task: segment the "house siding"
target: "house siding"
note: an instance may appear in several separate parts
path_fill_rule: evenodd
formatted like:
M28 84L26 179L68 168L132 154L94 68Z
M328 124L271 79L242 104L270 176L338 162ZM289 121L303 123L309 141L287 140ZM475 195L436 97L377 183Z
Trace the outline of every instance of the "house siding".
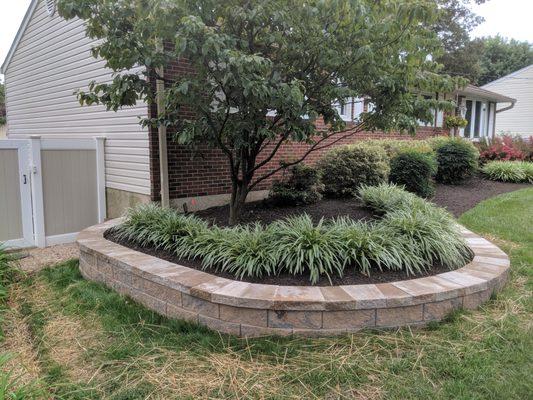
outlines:
M91 57L91 48L98 42L86 37L84 21L77 19L66 21L56 13L52 16L48 14L44 0L39 0L5 72L8 127L7 132L9 138L23 138L33 135L49 138L73 139L102 136L106 137L106 187L147 195L150 191L148 141L148 131L139 125L139 117L147 116L147 105L142 102L114 113L106 110L105 106L80 106L75 94L78 89L87 90L88 83L94 80L100 83L111 82L113 72L105 67L105 61ZM132 72L142 72L139 68Z
M517 99L515 106L511 109L497 114L495 129L496 133L509 133L527 136L533 135L533 65L528 67L486 85L483 88Z

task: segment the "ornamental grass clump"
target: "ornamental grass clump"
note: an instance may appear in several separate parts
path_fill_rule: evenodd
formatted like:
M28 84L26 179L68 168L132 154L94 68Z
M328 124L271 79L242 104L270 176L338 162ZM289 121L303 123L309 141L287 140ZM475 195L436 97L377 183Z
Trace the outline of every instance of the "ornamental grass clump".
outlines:
M265 228L258 223L251 226L239 226L231 228L222 228L214 226L199 232L187 249L183 248L182 241L180 254L189 258L200 258L204 269L212 269L230 273L240 279L244 277L260 277L273 274L278 261L273 244L274 235L270 227Z
M155 204L152 203L148 204L144 204L129 209L126 213L124 222L115 230L119 238L130 240L142 246L153 246L156 248L171 251L177 251L180 246L179 238L185 238L183 245L191 244L186 239L193 237L195 232L207 229L207 223L199 218L192 215L184 215L173 209L168 209L162 208Z
M436 263L454 268L464 265L470 256L470 252L451 217L445 216L445 210L429 207L410 210L400 210L387 214L383 220L383 224L395 232L396 236L408 241L413 252L418 254L424 262L423 269L429 269ZM406 268L409 273L420 272L419 270Z
M482 169L483 174L489 179L491 180L507 182L520 183L524 182L533 183L533 162L515 161L490 161Z
M376 186L362 186L359 191L359 197L363 204L375 212L380 215L400 209L410 209L423 206L427 202L415 195L406 191L399 185L383 183Z
M354 267L363 274L370 276L372 268L377 268L382 271L385 270L405 270L409 273L413 274L417 271L421 271L424 265L424 260L411 248L411 244L404 240L399 240L395 232L382 224L376 223L369 223L352 220L346 217L341 217L333 221L337 236L343 245L343 254L346 256L346 264Z
M279 262L280 271L286 271L293 275L299 275L308 272L312 283L317 283L321 276L330 278L334 273L342 277L347 260L344 254L344 246L332 225L326 223L322 218L316 226L308 214L295 217L290 217L284 220L274 222L272 226L274 237L273 245Z

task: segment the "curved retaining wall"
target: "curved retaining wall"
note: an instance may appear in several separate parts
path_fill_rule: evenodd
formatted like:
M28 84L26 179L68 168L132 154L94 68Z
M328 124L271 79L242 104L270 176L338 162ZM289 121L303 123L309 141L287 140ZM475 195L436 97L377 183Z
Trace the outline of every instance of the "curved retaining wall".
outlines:
M474 309L490 298L492 293L501 289L507 278L510 265L507 255L490 242L465 229L461 231L475 255L472 262L460 269L429 277L389 283L325 287L281 286L248 283L226 279L150 256L106 240L103 236L104 232L121 221L114 220L90 228L80 233L78 240L80 251L80 270L86 279L101 282L119 292L168 317L192 321L221 332L242 336L281 335L298 334L312 336L331 335L357 331L363 328L387 328L423 324L440 320L452 311L459 308Z

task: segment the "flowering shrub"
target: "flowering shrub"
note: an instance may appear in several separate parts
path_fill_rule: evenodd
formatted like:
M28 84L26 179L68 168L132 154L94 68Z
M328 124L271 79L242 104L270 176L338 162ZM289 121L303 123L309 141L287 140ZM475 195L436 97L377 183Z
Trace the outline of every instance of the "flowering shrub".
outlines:
M510 135L505 135L491 139L487 139L479 144L480 155L480 159L482 163L489 161L498 160L507 161L522 160L533 161L533 136L526 139L519 137L514 137Z

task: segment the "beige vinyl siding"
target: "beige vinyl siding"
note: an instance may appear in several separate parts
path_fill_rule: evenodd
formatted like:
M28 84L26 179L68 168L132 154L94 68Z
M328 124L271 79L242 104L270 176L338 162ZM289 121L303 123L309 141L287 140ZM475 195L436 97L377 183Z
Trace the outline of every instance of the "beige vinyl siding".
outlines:
M70 139L103 136L107 137L106 152L106 187L150 195L149 159L147 130L139 126L139 117L147 117L147 105L141 101L134 107L129 107L116 112L108 111L102 106L81 107L74 92L87 89L88 83L94 80L101 83L111 82L113 72L105 67L105 61L93 58L90 51L97 42L86 37L84 22L78 19L65 21L56 13L51 17L47 12L44 0L39 0L5 73L8 126L8 137L13 138L24 138L34 134L46 138L59 138ZM132 71L140 73L140 68Z
M110 188L150 195L150 174L149 155L148 140L147 135L134 135L128 136L114 135L106 140L105 149L106 186Z
M23 236L19 175L18 149L0 149L0 242L8 240L18 239Z
M496 133L508 132L525 136L529 135L533 135L533 65L530 66L484 86L487 89L516 99L517 101L514 108L497 114L496 119ZM508 105L506 104L499 104L498 109Z

